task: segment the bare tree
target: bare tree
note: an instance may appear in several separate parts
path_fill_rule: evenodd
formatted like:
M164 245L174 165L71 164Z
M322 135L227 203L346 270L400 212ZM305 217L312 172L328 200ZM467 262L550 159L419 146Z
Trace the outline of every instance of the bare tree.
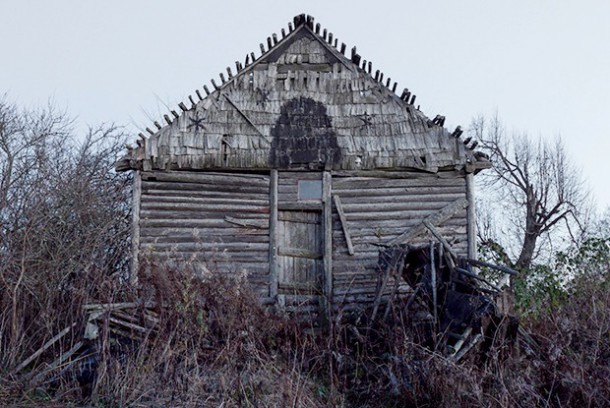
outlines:
M580 174L569 161L561 139L557 138L551 141L541 138L533 139L524 134L516 134L509 137L497 116L489 120L482 117L473 120L470 131L473 137L478 139L481 147L490 157L494 167L484 172L482 178L485 189L496 191L495 208L503 205L505 221L517 232L520 243L516 245L507 244L495 234L491 233L484 237L482 244L501 256L503 262L511 263L516 269L527 269L537 256L542 239L548 239L548 243L553 244L561 230L573 239L577 236L576 231L581 229L581 220L587 209L587 189L583 185ZM512 246L516 248L513 258L506 252ZM488 220L483 225L493 229Z
M116 173L112 166L123 149L125 137L119 129L113 126L102 126L90 129L84 137L76 137L70 119L51 105L40 110L23 110L0 96L0 367L10 367L21 354L31 350L48 336L66 326L66 319L88 298L97 297L100 291L108 290L99 283L101 279L113 274L118 275L127 272L130 222L130 175Z

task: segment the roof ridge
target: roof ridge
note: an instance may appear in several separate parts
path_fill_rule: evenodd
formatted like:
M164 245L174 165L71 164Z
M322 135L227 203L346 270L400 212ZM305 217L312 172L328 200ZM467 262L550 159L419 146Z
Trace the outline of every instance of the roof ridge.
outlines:
M194 109L198 103L218 91L226 87L245 71L250 69L258 62L273 51L302 27L308 28L329 50L334 52L338 58L343 58L353 63L359 71L369 75L372 79L396 97L408 105L413 106L417 96L405 87L399 96L396 92L398 84L395 80L390 89L391 79L388 75L384 85L384 73L377 69L373 74L373 66L372 61L364 59L358 54L356 46L352 47L350 57L345 56L347 47L345 43L341 42L339 47L339 40L333 33L321 27L320 23L315 23L315 18L311 15L303 13L294 17L292 22L288 22L288 33L283 27L280 31L281 40L275 32L266 39L267 48L263 42L259 44L261 54L257 59L255 52L246 53L243 65L239 60L235 61L235 76L230 67L226 67L227 78L222 71L219 75L221 84L217 84L213 77L210 81L213 88L211 91L205 83L202 88L206 95L203 97L199 89L194 90L199 102L194 101L193 95L189 95L188 99L192 106L188 108L183 102L178 102L178 107L184 112ZM181 116L174 110L169 110L174 119L167 114L162 115L168 126ZM430 128L434 125L444 127L444 116L442 121L437 120L427 121ZM153 121L157 131L163 128L157 121ZM158 133L147 127L146 131L152 135ZM146 139L143 133L139 133L139 138ZM415 109L420 112L419 104Z

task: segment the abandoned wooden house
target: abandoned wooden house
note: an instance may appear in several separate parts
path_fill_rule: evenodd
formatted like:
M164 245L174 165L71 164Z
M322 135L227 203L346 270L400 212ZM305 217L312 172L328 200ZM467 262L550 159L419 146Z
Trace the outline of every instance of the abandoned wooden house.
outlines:
M215 274L244 275L264 303L315 313L345 307L358 307L373 301L378 283L378 251L385 246L400 243L427 243L431 239L422 222L434 225L460 256L475 256L473 174L490 163L460 136L461 129L451 132L444 128L444 117L427 118L414 103L416 98L406 89L397 95L397 85L358 54L355 47L349 50L310 16L298 15L279 36L274 34L260 45L261 55L249 54L215 81L170 113L147 137L141 134L136 147L116 165L119 171L135 171L133 250L133 274L137 274L138 262L145 258L165 262L186 262Z

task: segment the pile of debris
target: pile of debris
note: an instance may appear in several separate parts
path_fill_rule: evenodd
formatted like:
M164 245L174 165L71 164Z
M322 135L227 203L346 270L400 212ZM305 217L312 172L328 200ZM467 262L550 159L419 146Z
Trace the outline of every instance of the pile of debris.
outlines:
M61 331L16 367L11 373L32 385L38 387L56 384L61 381L77 381L83 388L83 392L88 392L95 381L102 352L118 356L137 351L137 346L144 338L158 332L159 316L154 310L154 304L150 302L146 303L128 302L121 303L87 304L82 307L86 318L84 323L75 322ZM37 364L49 353L56 358L50 363ZM64 342L72 346L68 349L61 350ZM27 371L30 366L35 369Z
M492 346L501 342L510 349L515 340L518 332L518 318L512 314L512 296L509 291L491 282L480 274L477 268L482 268L488 273L500 273L498 281L507 282L506 275L517 275L516 271L506 267L457 256L448 242L436 234L440 242L432 242L427 246L396 245L380 251L378 265L380 274L377 288L377 292L369 322L369 327L387 319L390 311L400 308L399 312L407 316L412 324L425 329L419 331L426 333L419 341L426 347L442 353L453 361L458 361L478 345L479 354L483 359ZM403 280L414 290L405 302L399 303L398 284L384 305L381 301L391 277L396 282Z

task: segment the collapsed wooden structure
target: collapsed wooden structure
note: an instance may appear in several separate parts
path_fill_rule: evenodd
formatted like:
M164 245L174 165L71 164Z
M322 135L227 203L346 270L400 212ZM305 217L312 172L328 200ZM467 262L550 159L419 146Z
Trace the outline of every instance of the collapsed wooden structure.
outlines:
M460 256L475 258L473 174L490 165L484 156L474 151L475 145L461 139L461 128L451 132L444 128L444 117L427 118L414 103L416 97L407 89L397 94L397 85L358 54L355 47L346 55L347 46L307 15L298 15L279 36L274 34L261 46L261 55L251 53L224 73L185 104L164 117L166 125L154 122L156 128L141 138L116 167L119 171L134 170L133 279L143 260L175 264L186 263L207 272L230 275L245 274L263 302L285 310L324 316L339 308L358 307L376 302L379 273L377 262L379 248L399 244L421 244L429 241L423 220L434 226ZM385 288L382 297L392 292Z
M498 348L499 343L512 349L519 329L517 316L511 315L510 300L503 288L497 286L485 277L473 272L471 267L483 267L487 274L494 274L494 281L502 281L508 275L517 275L516 271L509 268L458 256L446 240L439 235L435 227L425 221L425 225L439 242L431 241L429 245L417 246L406 244L392 246L380 252L379 261L380 276L376 298L368 322L369 328L383 321L386 325L389 313L394 314L394 320L407 320L411 327L424 326L425 330L416 341L427 348L440 351L454 361L458 361L474 347L481 343L477 355L483 361L492 347ZM395 280L394 293L397 287L396 283L404 280L414 290L409 296L401 299L392 294L383 307L383 318L379 314L381 295L391 277Z

